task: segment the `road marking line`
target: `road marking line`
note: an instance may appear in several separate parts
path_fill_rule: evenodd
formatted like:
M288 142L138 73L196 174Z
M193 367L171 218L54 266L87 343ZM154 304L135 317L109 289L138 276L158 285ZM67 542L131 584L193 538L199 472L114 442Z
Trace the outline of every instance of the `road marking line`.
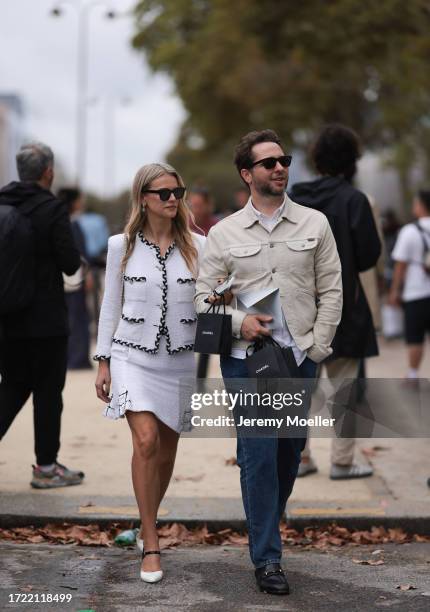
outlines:
M329 508L294 508L288 511L288 516L297 515L314 515L318 516L325 515L362 515L383 516L387 515L385 509L381 508L370 507L338 508Z
M136 506L101 506L94 505L90 506L79 506L79 514L117 514L130 516L134 516L138 517L139 514ZM169 514L169 510L162 508L160 508L158 512L158 516L165 516Z

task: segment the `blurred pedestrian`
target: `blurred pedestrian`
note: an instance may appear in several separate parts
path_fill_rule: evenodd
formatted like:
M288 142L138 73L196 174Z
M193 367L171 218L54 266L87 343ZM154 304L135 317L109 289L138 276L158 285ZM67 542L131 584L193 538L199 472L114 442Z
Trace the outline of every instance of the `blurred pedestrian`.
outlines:
M250 192L248 188L244 185L240 185L233 191L233 206L229 207L223 211L222 218L224 218L242 209L246 205L248 201L250 196Z
M85 239L87 256L90 263L96 263L98 259L106 253L109 234L109 230L106 219L102 214L93 211L89 209L82 209L78 219L77 219L84 235Z
M381 297L383 293L384 256L385 254L381 222L379 211L375 203L372 198L368 197L375 223L381 243L381 254L375 266L359 274L360 281L369 305L375 330L378 334L382 329L382 308ZM358 383L357 402L363 401L365 397L366 385L366 363L364 357L360 361L358 379Z
M142 553L141 579L146 582L158 582L163 576L160 564L156 516L172 475L179 435L184 430L190 430L190 408L181 404L180 383L196 374L193 350L196 322L193 300L199 260L206 238L190 232L189 210L185 202L185 185L176 170L167 164L148 164L139 170L134 180L132 191L132 210L124 233L109 238L105 288L100 317L96 360L100 361L96 384L97 396L107 404L105 416L115 419L126 416L131 431L133 447L132 470L133 484L141 520L141 533L137 543Z
M191 222L191 227L192 231L207 236L211 228L216 224L218 220L214 213L214 207L211 195L207 187L193 186L188 195L188 202L193 218Z
M343 301L342 318L332 343L333 353L324 363L329 379L358 379L361 359L378 355L378 349L372 315L358 274L375 266L381 253L381 243L368 199L364 194L352 186L351 182L356 172L356 163L360 156L360 142L355 132L344 126L335 124L324 127L313 145L312 156L313 162L321 177L313 181L294 185L291 192L292 198L299 203L321 212L326 216L334 235L342 266ZM355 440L351 438L335 437L332 443L330 479L346 479L372 476L372 467L354 463ZM309 441L302 455L299 477L316 471L317 467L311 456Z
M384 273L385 289L389 291L391 286L394 268L394 262L392 258L392 252L402 225L399 220L395 211L388 208L382 216L382 229L385 248L384 250L385 256Z
M368 196L368 200L371 208L381 245L381 254L378 259L375 266L365 271L360 273L359 277L369 305L372 316L373 323L376 331L380 332L382 328L381 309L381 298L383 294L384 286L384 271L385 249L381 219L379 210L372 198Z
M400 231L391 256L395 262L394 272L389 297L389 303L394 306L403 303L405 318L405 332L408 355L409 368L407 374L407 380L414 386L418 386L419 369L423 358L425 336L430 333L430 190L419 192L413 201L412 211L415 221L404 226Z
M194 186L190 191L188 197L188 203L193 216L191 223L191 230L200 234L203 232L206 237L211 229L218 221L218 219L213 213L213 202L209 190L203 187ZM199 354L198 359L197 374L197 378L201 380L206 378L208 372L210 357L208 354Z
M68 359L67 366L69 370L92 369L89 359L90 343L89 316L87 301L87 291L92 289L91 273L85 273L83 265L81 277L75 286L65 287L70 331L68 346ZM85 237L79 223L83 208L83 196L78 188L63 188L58 191L57 197L66 205L69 212L74 240L82 258L86 263L88 259Z
M234 206L236 210L242 209L247 203L249 199L250 195L249 189L244 186L240 186L234 190Z
M91 319L97 322L99 318L100 305L100 296L102 288L102 283L106 260L106 254L109 235L109 228L105 217L101 214L87 208L82 211L77 218L77 220L85 238L85 248L91 274L91 287L88 287L88 293L92 294L92 306Z
M32 248L27 268L28 282L34 285L34 291L26 307L18 310L11 309L2 315L3 339L1 344L0 381L0 439L4 436L14 419L32 393L33 395L36 464L33 468L32 487L43 489L81 484L84 474L79 471L73 471L58 463L57 456L60 446L60 430L63 405L62 394L66 376L68 323L64 293L62 272L70 275L76 272L80 265L80 256L74 242L67 209L50 191L54 176L54 157L50 148L41 143L29 143L20 148L16 158L19 182L12 182L0 191L0 226L3 230L3 221L21 214L21 224L30 223ZM0 229L2 259L7 257L6 234Z
M394 267L394 261L392 257L392 253L401 225L394 210L388 208L382 216L382 223L384 250L383 284L382 291L385 298L389 292L392 282ZM382 333L385 339L392 339L404 337L404 315L401 306L389 304L389 300L385 299L381 309L382 319Z

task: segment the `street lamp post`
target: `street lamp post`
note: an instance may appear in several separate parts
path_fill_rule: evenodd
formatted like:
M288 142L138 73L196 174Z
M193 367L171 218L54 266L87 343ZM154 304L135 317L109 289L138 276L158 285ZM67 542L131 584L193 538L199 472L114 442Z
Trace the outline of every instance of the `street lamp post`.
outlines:
M63 14L63 6L72 6L77 12L77 92L76 115L76 128L75 161L76 183L83 191L85 188L85 179L87 151L87 110L86 108L88 96L88 61L89 39L89 17L91 9L97 6L104 6L106 9L106 3L100 0L94 0L90 2L81 2L81 0L74 2L70 0L60 0L51 10L52 17L61 17ZM107 19L115 19L116 13L107 7L105 15Z
M116 126L117 111L120 107L124 107L130 105L132 100L129 96L114 97L106 96L104 103L104 132L105 136L104 149L104 194L106 199L115 195L116 191L116 155L117 141Z

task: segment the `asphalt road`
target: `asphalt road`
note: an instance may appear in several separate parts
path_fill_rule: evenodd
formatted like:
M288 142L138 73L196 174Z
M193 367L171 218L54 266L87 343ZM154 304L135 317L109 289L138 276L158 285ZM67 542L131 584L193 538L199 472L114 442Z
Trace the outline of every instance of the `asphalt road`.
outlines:
M248 558L247 548L210 546L189 548L185 547L163 552L164 580L156 585L143 584L138 577L139 561L133 549L45 545L41 544L15 544L0 542L0 610L127 612L137 610L160 612L225 612L260 611L320 612L362 612L387 609L403 612L429 611L430 607L430 544L415 544L345 547L327 552L290 548L285 551L284 561L291 587L291 594L285 598L262 594L257 591ZM18 594L36 597L46 593L68 595L71 603L11 603L11 595ZM352 560L385 560L381 565L360 565ZM399 585L413 585L415 589L401 591Z

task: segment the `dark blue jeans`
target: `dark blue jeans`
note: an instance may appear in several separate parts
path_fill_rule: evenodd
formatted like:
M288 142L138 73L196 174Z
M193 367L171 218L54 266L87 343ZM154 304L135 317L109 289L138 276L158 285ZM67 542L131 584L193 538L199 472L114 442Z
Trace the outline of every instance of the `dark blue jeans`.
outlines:
M279 563L282 555L282 547L279 524L285 510L286 503L292 491L300 461L300 454L305 444L306 438L256 438L237 435L237 461L240 468L240 478L243 502L247 521L249 540L249 547L251 559L256 568L263 567L271 563ZM231 357L221 357L221 371L224 379L247 378L247 371L244 360ZM306 357L299 369L302 378L315 378L316 364Z

